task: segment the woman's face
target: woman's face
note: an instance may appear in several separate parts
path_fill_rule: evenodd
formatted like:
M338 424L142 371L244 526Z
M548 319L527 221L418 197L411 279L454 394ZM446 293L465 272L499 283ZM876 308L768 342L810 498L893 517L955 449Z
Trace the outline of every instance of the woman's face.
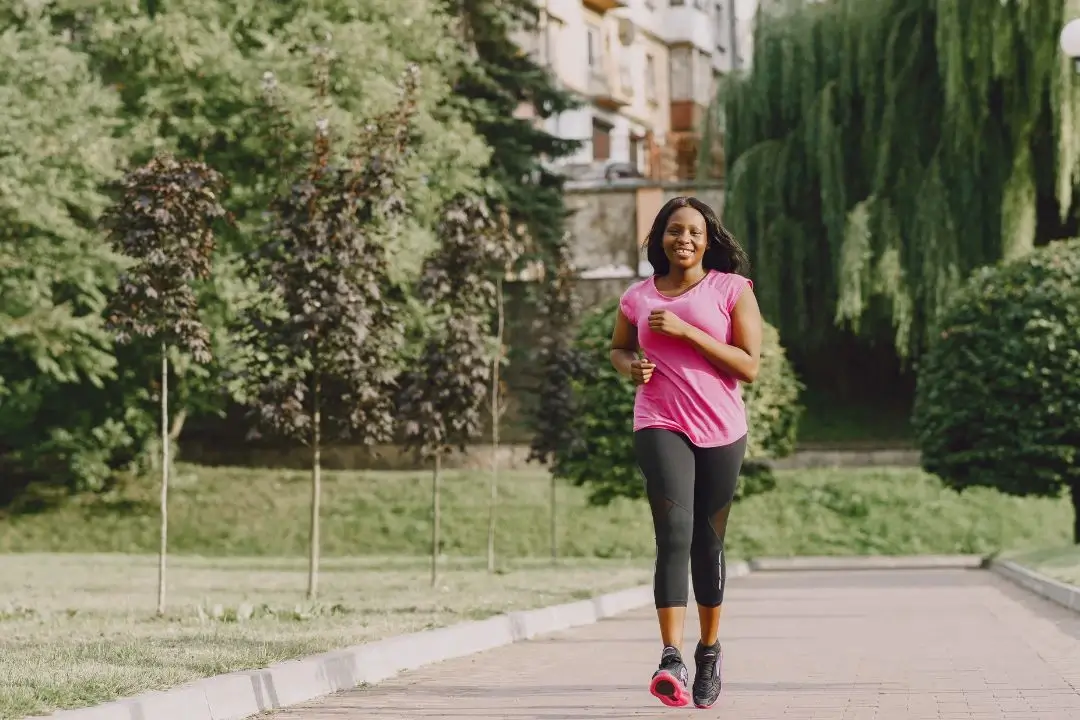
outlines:
M670 216L663 238L663 250L671 265L685 270L701 264L708 241L705 219L700 212L691 207L681 207Z

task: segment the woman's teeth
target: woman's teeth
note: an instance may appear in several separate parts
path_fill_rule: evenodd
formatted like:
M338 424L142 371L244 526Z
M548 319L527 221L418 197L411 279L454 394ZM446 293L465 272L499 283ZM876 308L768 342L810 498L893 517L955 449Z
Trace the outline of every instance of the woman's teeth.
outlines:
M676 248L675 251L676 256L683 258L692 257L693 255L693 250L690 248Z

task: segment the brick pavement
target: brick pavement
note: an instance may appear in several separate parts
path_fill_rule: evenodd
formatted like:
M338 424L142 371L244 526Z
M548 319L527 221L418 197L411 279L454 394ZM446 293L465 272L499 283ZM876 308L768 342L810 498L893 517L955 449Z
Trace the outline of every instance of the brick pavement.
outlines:
M1032 596L985 571L929 571L765 573L734 580L729 588L721 634L725 649L725 689L719 705L708 711L664 708L647 693L647 681L658 660L659 649L652 610L644 610L576 630L421 669L380 684L274 714L275 720L407 720L430 718L449 720L570 720L594 718L720 718L736 720L1080 720L1080 616ZM688 618L687 648L693 652L695 617Z

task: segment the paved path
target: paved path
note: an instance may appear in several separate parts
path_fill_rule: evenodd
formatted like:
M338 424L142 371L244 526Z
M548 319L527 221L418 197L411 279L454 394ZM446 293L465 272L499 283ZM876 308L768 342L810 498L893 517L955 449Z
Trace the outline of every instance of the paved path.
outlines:
M594 718L720 718L738 720L1080 720L1080 617L1032 596L985 571L826 572L758 574L731 582L722 629L726 657L725 689L719 705L708 711L664 708L646 693L647 681L659 657L652 610L641 611L571 632L515 645L412 672L373 687L345 693L274 716L275 720L408 720L424 718L451 720L572 720Z

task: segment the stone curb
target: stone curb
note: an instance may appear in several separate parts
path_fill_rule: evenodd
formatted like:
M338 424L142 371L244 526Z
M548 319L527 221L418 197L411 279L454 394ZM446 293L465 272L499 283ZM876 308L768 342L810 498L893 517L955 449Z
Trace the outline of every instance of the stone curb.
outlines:
M591 624L653 603L651 584L570 603L501 615L484 620L404 635L273 665L263 669L234 672L197 681L164 691L150 692L95 707L57 712L47 717L59 720L241 720L266 711L289 707L340 691L385 680L403 671L488 650L543 635ZM750 573L749 565L739 562L728 567L728 578L740 577Z
M1033 593L1071 610L1080 612L1080 588L1059 581L1032 570L1012 561L993 559L989 561L989 569L996 574Z
M768 558L750 560L750 567L753 572L812 571L889 570L920 569L973 569L985 567L985 559L978 555L943 555L939 556L856 556Z

